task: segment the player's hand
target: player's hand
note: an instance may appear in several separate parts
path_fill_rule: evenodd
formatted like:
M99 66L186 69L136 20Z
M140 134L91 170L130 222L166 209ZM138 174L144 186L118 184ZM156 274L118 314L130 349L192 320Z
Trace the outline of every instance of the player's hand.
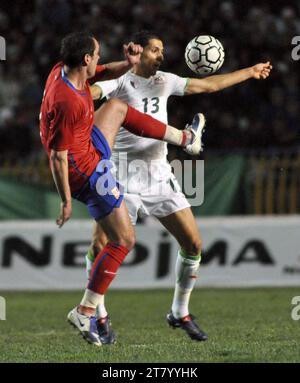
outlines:
M71 201L67 201L65 202L61 202L60 207L60 214L56 221L56 224L61 228L64 224L66 222L70 219L72 212L72 205Z
M257 64L251 68L252 70L252 77L258 80L262 79L266 79L269 76L272 69L272 64L271 66L270 62L265 62L267 63L263 63Z
M140 61L141 53L143 52L143 48L139 45L132 42L131 42L127 45L123 44L124 53L125 57L129 64L134 65L139 63Z

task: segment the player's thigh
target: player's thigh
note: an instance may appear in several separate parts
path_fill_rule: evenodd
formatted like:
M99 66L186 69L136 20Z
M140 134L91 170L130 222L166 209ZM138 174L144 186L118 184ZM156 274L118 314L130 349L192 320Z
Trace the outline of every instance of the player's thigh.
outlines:
M110 214L98 221L99 222L109 240L123 244L124 246L132 248L135 242L135 232L133 226L129 217L128 210L125 201L123 200L120 206L116 208L114 208Z
M191 210L192 209L188 207L181 210L175 212L165 217L158 217L158 219L162 224L176 239L182 248L189 252L195 253L199 253L201 250L201 238L199 230L194 216Z
M117 99L112 98L104 103L94 114L94 124L101 132L105 137L111 149L113 148L116 136L118 132L120 127L124 121L127 111L127 104Z

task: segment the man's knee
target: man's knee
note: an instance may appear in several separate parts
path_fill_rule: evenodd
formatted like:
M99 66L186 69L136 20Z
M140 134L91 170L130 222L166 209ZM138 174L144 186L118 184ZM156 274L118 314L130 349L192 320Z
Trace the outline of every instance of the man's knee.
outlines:
M110 241L115 242L125 247L126 247L130 252L135 245L136 239L134 227L131 225L127 225L129 226L124 226L116 232L111 236Z
M127 232L123 233L119 236L118 243L123 246L127 248L130 252L132 250L135 245L136 241L135 233L134 230L128 230Z
M183 246L183 248L187 254L191 255L192 256L197 256L201 253L202 247L202 242L200 237L193 237L195 238L191 238L189 242Z
M136 239L135 233L134 230L129 230L123 233L119 233L116 237L111 239L111 241L115 242L125 247L130 251L132 250L135 245ZM104 241L103 237L94 237L92 243L92 249L95 257L104 247L105 247L107 243L107 239Z
M106 102L106 106L110 108L114 114L118 114L125 118L128 109L128 105L122 101L116 98L112 98L107 101Z

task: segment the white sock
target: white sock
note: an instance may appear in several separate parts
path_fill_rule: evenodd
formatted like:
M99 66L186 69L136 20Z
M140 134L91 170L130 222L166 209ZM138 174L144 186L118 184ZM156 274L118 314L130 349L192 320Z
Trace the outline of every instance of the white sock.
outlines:
M99 294L92 291L88 289L86 289L84 295L80 304L83 306L92 308L96 308L97 306L103 304L104 306L104 295Z
M189 311L188 307L191 293L195 285L198 274L198 270L200 265L201 256L190 256L185 254L182 250L178 252L175 269L176 282L175 289L172 306L172 312L175 318L179 319L185 316L189 315Z
M96 309L96 316L98 319L102 318L106 318L108 314L105 307L104 302L100 304L99 304Z
M169 125L167 125L166 132L165 131L164 141L177 146L181 146L184 147L192 142L193 138L193 136L191 132L186 130L180 130L173 127Z

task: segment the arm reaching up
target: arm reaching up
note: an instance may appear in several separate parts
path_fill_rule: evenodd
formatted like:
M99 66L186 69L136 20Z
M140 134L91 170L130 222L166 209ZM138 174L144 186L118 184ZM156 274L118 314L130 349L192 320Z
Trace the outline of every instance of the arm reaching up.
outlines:
M133 65L139 63L141 54L143 50L141 46L131 42L127 45L123 45L123 49L125 58L125 60L117 62L113 62L106 64L97 66L96 74L93 78L89 80L89 83L92 84L98 81L104 81L114 79L120 77L133 67Z

